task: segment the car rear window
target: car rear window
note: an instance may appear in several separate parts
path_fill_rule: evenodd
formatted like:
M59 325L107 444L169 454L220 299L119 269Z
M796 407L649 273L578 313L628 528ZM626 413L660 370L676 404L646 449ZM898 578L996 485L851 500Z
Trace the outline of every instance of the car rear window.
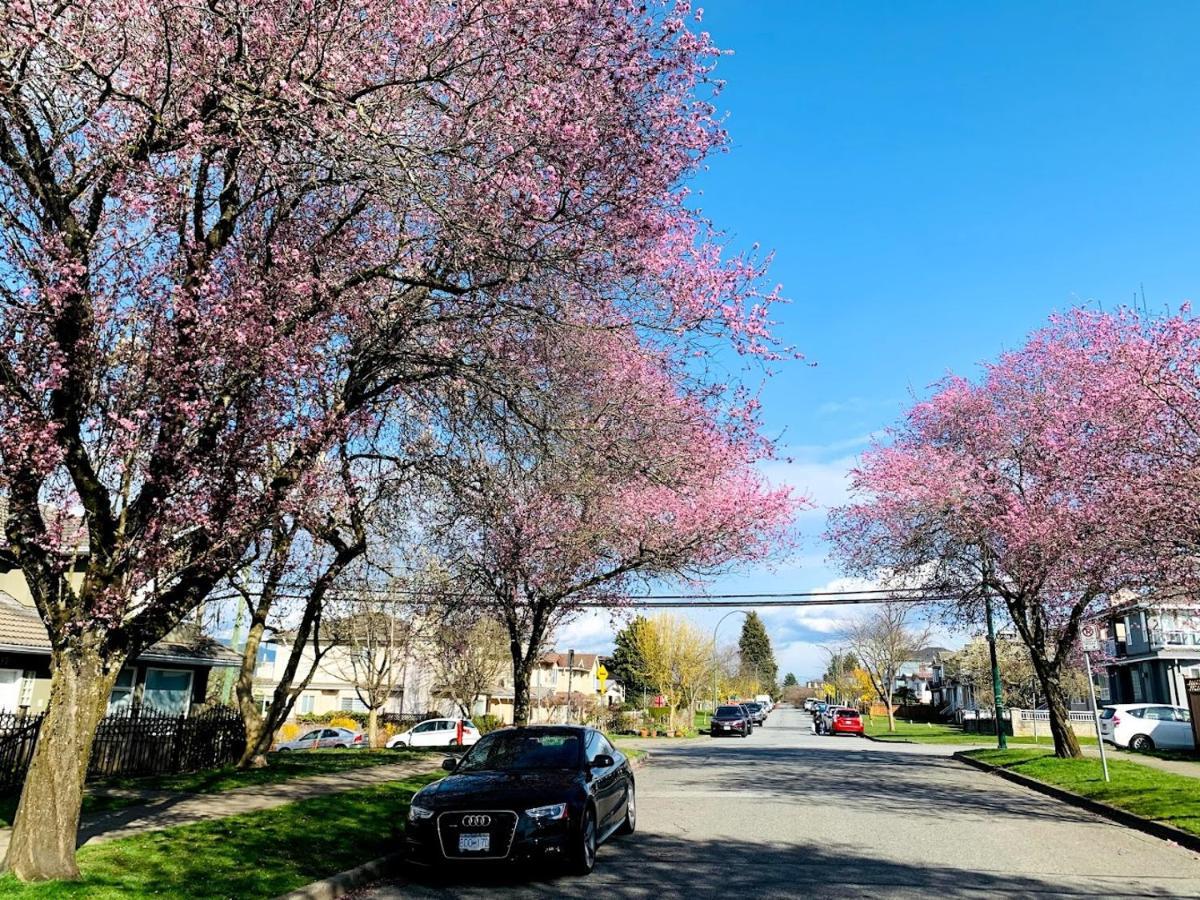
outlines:
M859 712L852 710L839 710L836 715L840 718L845 718L854 719L859 718Z
M1105 707L1101 713L1100 718L1105 719L1111 719L1115 716L1116 712L1115 707Z

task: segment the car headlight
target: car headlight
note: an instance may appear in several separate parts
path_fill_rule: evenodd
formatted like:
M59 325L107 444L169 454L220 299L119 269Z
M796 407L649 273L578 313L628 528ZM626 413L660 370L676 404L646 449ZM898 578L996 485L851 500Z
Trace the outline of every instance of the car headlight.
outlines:
M408 820L412 821L427 820L435 814L433 810L413 804L409 806Z
M536 820L551 820L565 817L567 808L565 803L556 804L543 806L529 809L525 811L526 815Z

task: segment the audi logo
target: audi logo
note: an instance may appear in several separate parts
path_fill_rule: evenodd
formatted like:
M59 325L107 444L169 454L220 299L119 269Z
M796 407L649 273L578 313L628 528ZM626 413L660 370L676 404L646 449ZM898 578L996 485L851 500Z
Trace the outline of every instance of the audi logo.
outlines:
M461 825L468 827L485 827L491 825L491 817L488 815L467 815L462 818Z

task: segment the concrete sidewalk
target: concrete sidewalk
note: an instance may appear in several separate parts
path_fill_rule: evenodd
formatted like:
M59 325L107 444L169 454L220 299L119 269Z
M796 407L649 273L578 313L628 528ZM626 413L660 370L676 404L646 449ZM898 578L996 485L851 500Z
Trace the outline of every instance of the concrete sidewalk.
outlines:
M1121 760L1179 775L1196 778L1200 778L1200 760L1196 761L1172 760L1164 759L1144 753L1135 753L1114 748L1106 744L1107 757L1111 760ZM1099 749L1093 745L1085 745L1080 747L1085 755L1091 758L1099 759Z
M406 762L367 767L341 772L304 777L276 784L252 786L211 794L151 792L138 793L146 802L116 810L85 815L81 822L77 845L83 846L117 839L149 831L206 821L267 809L298 801L402 779L437 770L430 760L411 760ZM7 852L11 828L0 829L0 858Z

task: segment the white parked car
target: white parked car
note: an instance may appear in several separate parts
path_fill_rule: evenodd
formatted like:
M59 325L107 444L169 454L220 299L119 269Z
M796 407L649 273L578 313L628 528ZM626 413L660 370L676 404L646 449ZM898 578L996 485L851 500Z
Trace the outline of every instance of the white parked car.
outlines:
M366 735L360 731L352 731L344 728L328 726L320 726L303 733L293 740L278 743L274 749L278 752L283 752L322 749L361 749L367 746Z
M1126 747L1132 750L1151 750L1156 748L1179 749L1194 749L1195 745L1189 709L1167 705L1143 704L1121 704L1105 706L1101 712L1100 723L1102 739L1119 747Z
M411 747L449 747L460 746L458 735L458 723L463 722L461 746L468 747L476 743L482 735L470 720L454 718L425 720L408 731L395 735L386 742L386 748L395 749Z

